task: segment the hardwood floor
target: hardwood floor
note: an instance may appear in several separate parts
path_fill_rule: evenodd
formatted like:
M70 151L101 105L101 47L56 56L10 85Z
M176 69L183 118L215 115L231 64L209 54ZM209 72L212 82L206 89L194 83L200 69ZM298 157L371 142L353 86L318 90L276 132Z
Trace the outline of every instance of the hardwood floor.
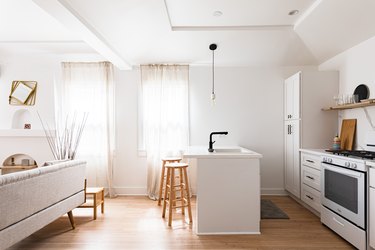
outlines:
M270 199L289 215L289 220L278 220L270 219L261 221L261 235L202 236L195 235L191 225L183 223L182 215L178 214L173 222L172 228L168 228L167 221L161 218L162 207L157 206L157 201L152 201L145 197L120 197L113 199L106 199L105 215L98 213L97 221L92 220L92 211L88 209L77 209L73 211L77 229L72 230L67 216L62 217L10 248L11 250L18 249L320 249L353 249L353 247L320 223L317 217L289 197L266 196L265 199ZM195 212L195 198L192 203Z

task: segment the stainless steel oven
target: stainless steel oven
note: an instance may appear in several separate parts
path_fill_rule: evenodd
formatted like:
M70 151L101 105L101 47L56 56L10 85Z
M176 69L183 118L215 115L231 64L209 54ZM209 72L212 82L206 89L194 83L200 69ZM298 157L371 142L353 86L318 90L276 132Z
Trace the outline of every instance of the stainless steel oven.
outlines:
M322 166L322 176L321 180L322 184L322 195L321 199L322 205L346 219L361 228L366 229L366 173L362 171L355 169L356 163L344 161L332 161L330 158L326 163L323 159Z

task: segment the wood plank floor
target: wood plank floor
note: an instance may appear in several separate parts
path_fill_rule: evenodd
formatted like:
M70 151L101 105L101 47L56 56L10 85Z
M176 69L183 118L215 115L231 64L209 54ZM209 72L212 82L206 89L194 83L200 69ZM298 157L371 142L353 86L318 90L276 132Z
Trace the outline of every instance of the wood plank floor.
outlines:
M278 220L270 219L261 221L261 235L202 236L195 235L193 226L183 223L182 215L176 214L172 229L167 227L167 222L161 218L161 208L154 202L145 197L120 197L113 199L106 199L105 215L98 214L97 221L92 221L92 209L77 209L73 211L77 226L75 230L71 229L67 216L62 217L10 248L11 250L18 249L152 249L353 249L353 247L320 223L318 218L292 199L284 196L267 196L262 198L270 199L289 215L290 220ZM192 208L195 212L195 201Z

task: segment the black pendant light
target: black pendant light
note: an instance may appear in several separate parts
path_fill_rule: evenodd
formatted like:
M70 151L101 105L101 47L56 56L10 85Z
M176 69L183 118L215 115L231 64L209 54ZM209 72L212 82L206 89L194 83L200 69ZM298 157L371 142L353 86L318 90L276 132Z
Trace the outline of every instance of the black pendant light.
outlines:
M215 98L216 98L215 94L214 75L214 52L217 48L217 45L215 44L210 44L209 48L212 52L212 86L211 99L213 103L215 102Z

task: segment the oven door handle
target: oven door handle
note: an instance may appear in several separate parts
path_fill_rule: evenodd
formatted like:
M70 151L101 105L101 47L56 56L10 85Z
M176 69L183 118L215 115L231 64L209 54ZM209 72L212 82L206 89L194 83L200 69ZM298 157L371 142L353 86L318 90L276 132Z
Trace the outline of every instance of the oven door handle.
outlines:
M333 172L335 172L343 174L347 176L349 176L355 178L359 178L364 174L360 173L359 173L353 170L350 170L344 169L340 167L334 167L330 165L323 163L322 164L323 169L327 169Z

